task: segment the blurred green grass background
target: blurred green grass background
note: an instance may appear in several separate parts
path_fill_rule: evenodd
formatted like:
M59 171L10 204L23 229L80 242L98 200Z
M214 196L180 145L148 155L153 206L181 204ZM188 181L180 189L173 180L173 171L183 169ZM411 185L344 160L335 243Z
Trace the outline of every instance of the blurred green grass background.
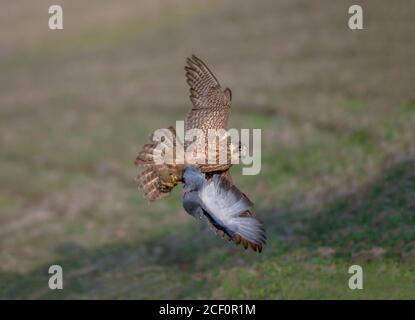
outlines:
M0 13L0 298L201 298L322 299L415 298L415 46L413 34L414 2L367 1L363 2L365 31L350 31L347 26L349 1L247 1L97 1L54 1L64 9L64 31L50 31L47 26L49 1L2 1ZM254 201L256 212L267 228L268 245L261 255L245 251L214 237L182 210L180 189L160 202L149 205L137 191L133 161L137 151L155 128L168 126L183 118L190 107L183 69L185 58L193 53L206 60L223 85L233 89L232 128L262 128L262 172L256 176L241 176L241 166L232 168L235 183ZM48 267L59 263L64 269L64 291L48 290ZM360 264L364 271L364 290L353 291L348 288L348 266Z

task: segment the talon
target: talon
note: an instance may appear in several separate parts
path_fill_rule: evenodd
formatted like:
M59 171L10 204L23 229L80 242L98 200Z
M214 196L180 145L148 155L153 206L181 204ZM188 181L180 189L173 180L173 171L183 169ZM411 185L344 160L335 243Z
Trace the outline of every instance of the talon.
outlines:
M174 174L171 175L172 180L176 185L179 180L180 182L180 177Z
M162 182L161 184L170 188L172 188L176 186L178 184L174 182Z

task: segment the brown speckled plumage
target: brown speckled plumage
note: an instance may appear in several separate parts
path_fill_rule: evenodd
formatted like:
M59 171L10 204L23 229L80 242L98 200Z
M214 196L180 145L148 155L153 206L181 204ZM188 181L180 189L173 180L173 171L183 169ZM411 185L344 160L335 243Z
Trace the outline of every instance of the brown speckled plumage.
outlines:
M190 88L190 99L193 105L185 120L185 131L192 129L201 129L207 138L208 129L228 129L228 124L231 107L232 94L229 88L223 90L216 78L203 61L194 55L187 59L187 63L185 67L186 75L186 81ZM155 201L169 194L178 181L182 180L184 165L166 165L168 164L156 165L153 160L154 151L158 144L152 141L146 144L138 154L135 163L139 168L139 173L136 179L141 190L149 201ZM229 170L231 163L226 164L202 164L198 165L202 172L207 173L207 177L211 177L214 174L223 174L230 182L232 181ZM246 250L249 246L255 251L261 251L263 246L251 243L239 236L235 236L232 240L237 244L241 243ZM182 143L179 141L176 142L167 140L160 142L170 148L176 147L176 143ZM168 127L174 137L177 135L173 127ZM221 235L221 232L212 225L217 234ZM252 211L246 211L244 215L252 215ZM184 150L186 150L187 145L184 145Z
M194 55L187 59L187 65L185 66L187 83L190 85L190 96L193 106L186 119L185 124L185 130L196 128L202 129L206 134L208 129L228 129L228 122L231 105L231 91L227 88L223 91L216 78L206 65Z

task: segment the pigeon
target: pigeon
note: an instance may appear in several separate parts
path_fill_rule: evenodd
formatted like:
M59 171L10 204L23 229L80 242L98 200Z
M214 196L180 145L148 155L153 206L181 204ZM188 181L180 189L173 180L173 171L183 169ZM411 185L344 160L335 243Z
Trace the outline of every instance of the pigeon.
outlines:
M261 252L266 242L265 230L260 222L254 217L245 213L249 212L253 204L238 188L231 184L225 176L219 174L215 174L207 180L205 175L199 168L192 166L186 166L183 177L184 182L183 191L183 206L186 212L199 220L206 220L217 234L223 237L238 243L242 242L247 249L248 243L254 251Z

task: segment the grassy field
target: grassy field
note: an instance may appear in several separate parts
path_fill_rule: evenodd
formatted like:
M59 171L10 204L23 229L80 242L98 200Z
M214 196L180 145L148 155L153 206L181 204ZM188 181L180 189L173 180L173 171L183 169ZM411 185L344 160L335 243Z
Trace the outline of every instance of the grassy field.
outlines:
M75 298L153 298L378 299L415 298L415 47L413 24L414 1L364 1L364 31L350 31L347 26L349 1L206 1L174 0L163 6L154 1L74 1L56 1L64 7L64 31L51 31L47 27L49 1L9 2L0 3L0 298L48 299ZM261 256L226 243L203 228L182 209L180 188L158 203L149 205L136 189L134 159L137 151L155 128L168 126L183 118L190 107L183 69L185 58L193 53L207 61L223 85L233 89L232 128L262 128L262 170L258 176L242 176L240 165L232 169L235 182L255 203L255 211L267 228L268 244ZM64 290L52 291L48 288L48 267L53 264L60 264L64 271ZM364 290L348 289L348 267L353 264L361 265L364 272Z

